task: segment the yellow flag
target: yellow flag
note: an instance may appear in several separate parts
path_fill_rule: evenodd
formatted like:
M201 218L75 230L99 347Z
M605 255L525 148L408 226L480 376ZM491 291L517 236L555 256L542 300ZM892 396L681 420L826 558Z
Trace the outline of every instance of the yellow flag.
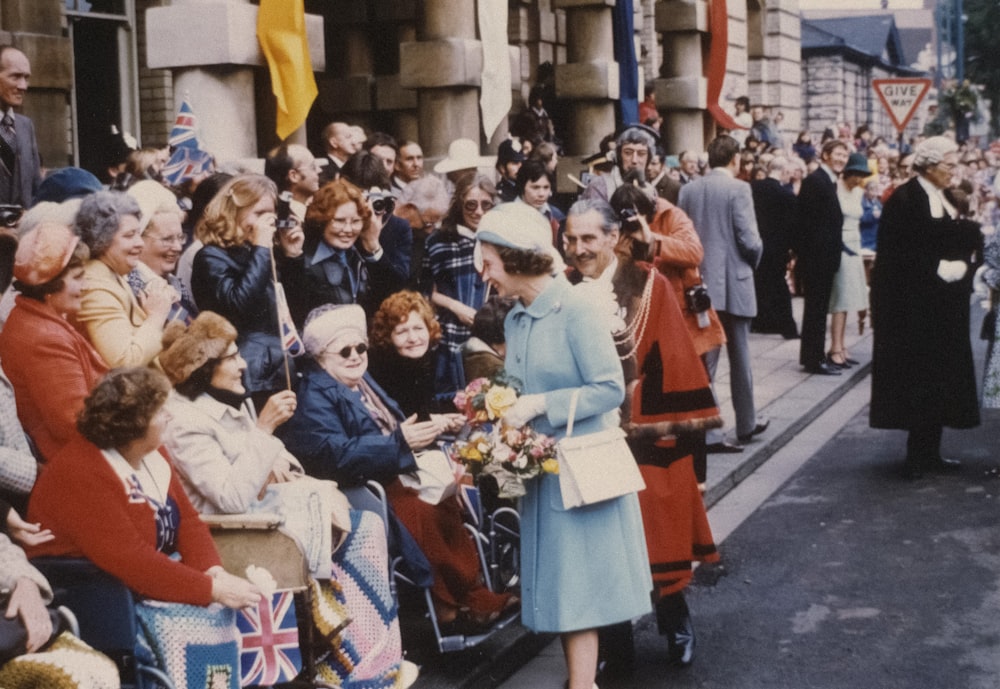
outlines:
M311 64L305 25L304 0L260 0L257 28L257 36L269 67L273 92L277 100L277 134L283 141L304 123L311 106L318 92Z

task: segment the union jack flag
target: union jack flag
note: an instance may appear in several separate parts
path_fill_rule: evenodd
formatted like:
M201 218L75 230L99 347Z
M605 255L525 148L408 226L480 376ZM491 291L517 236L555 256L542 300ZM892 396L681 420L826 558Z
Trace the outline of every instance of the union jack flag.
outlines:
M196 118L192 108L186 99L181 104L175 122L168 139L169 146L173 148L180 147L185 147L197 149L198 145L195 128L196 128Z
M211 171L214 162L212 156L207 152L194 148L183 146L175 149L169 160L161 171L161 179L170 186L176 186L186 179L194 177L206 171Z
M278 318L281 331L282 347L290 356L295 357L305 353L304 345L299 336L291 317L286 297L281 283L275 283L276 302Z
M238 611L237 626L242 637L241 664L241 686L259 685L268 686L281 682L288 682L294 679L303 668L295 613L294 598L292 592L274 593L270 599L262 597L258 606Z

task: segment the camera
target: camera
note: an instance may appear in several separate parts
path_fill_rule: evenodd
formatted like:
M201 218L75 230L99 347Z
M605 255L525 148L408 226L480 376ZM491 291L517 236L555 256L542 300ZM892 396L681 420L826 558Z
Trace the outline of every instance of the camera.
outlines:
M619 217L622 227L623 232L629 232L633 230L632 225L640 225L639 212L633 207L622 208L619 213Z
M395 205L395 198L391 192L374 189L366 193L366 197L371 203L372 211L378 215L389 215L394 211Z
M276 229L280 231L294 228L298 222L292 213L290 202L292 198L291 192L286 191L281 193L278 197L276 205Z
M699 314L708 311L712 306L711 299L707 289L704 284L699 284L685 289L684 295L686 308L692 313Z
M25 210L20 206L11 204L0 204L0 226L11 228L17 225Z

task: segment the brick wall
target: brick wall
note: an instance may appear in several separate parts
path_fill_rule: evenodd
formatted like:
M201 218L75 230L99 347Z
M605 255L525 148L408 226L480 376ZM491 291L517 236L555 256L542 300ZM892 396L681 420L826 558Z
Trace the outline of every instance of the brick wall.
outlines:
M136 0L137 21L136 26L136 38L138 54L138 70L141 138L142 145L159 145L165 143L176 115L172 75L170 70L146 68L146 31L145 12L146 8L170 4L165 0Z

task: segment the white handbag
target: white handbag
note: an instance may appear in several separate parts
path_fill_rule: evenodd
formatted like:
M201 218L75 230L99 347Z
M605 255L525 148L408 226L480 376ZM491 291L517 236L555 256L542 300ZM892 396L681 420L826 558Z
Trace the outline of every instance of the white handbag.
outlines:
M458 480L455 465L442 450L427 450L415 453L417 468L414 472L399 475L399 479L403 485L418 492L420 500L433 505L437 505L456 494L458 487Z
M628 446L625 433L619 426L580 436L572 436L575 415L579 394L579 389L571 397L566 436L556 444L559 467L560 490L564 507L568 509L597 503L643 490L645 485L636 462Z

